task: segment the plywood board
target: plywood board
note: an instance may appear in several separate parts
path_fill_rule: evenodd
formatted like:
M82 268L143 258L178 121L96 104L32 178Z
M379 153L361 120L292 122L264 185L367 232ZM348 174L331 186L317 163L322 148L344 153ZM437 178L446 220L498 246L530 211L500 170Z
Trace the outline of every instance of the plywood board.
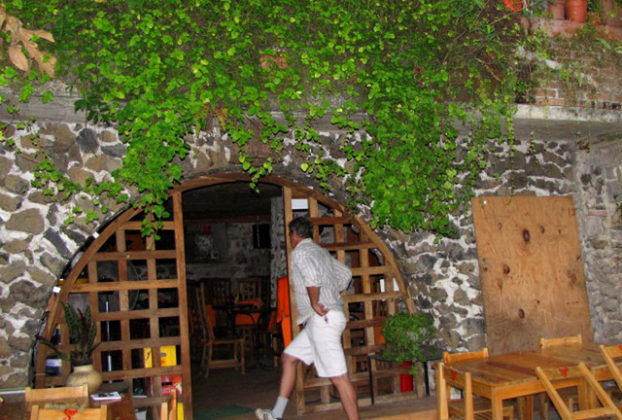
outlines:
M573 200L571 196L555 197L516 196L512 197L477 197L472 199L472 205L485 314L488 345L491 353L519 351L537 348L539 337L556 337L582 333L584 341L592 341L593 337L590 320L581 250Z

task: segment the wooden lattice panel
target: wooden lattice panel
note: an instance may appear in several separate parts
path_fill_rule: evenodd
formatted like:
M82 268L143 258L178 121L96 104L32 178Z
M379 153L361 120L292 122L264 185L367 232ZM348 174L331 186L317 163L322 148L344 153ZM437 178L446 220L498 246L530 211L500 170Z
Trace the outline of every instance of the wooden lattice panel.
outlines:
M172 219L164 222L157 241L154 236L142 238L140 232L143 213L131 210L120 216L96 238L69 274L54 302L44 332L44 337L50 338L56 326L60 324L61 350L71 348L60 302L68 302L76 306L89 305L98 328L96 341L101 343L94 353L93 362L96 369L102 373L103 381L124 380L129 381L131 391L141 389L148 398L140 401L144 405L158 405L168 383L181 381L185 413L190 419L192 415L188 329L186 306L186 287L180 193L172 195ZM63 361L61 376L49 376L45 374L45 360L51 350L40 345L37 359L35 385L39 387L63 385L70 370L70 363ZM160 358L152 355L167 355Z
M400 301L409 312L414 312L414 306L389 250L367 226L352 216L347 214L341 206L310 190L288 185L284 189L285 207L285 221L287 225L295 216L308 216L314 225L314 241L330 251L338 259L351 267L353 276L353 292L344 295L344 310L349 322L343 335L343 344L346 355L350 377L356 388L369 395L371 376L374 381L373 387L377 402L414 397L413 393L400 393L400 375L407 373L408 368L380 362L367 356L380 352L384 346L380 331L386 320L386 316L397 312ZM331 397L330 380L317 377L313 368L299 366L296 390L298 413L304 413L337 408L341 405ZM293 199L307 200L308 211L294 212L291 205ZM292 319L296 319L295 303L291 293ZM359 398L359 404L364 405L371 403L371 398ZM294 333L299 332L299 327L294 325ZM292 250L288 248L288 256ZM289 238L286 242L290 247Z
M492 353L537 349L539 337L555 337L582 334L585 341L593 340L578 231L572 197L551 197L517 196L513 197L477 197L472 200L472 205L484 302L488 347Z

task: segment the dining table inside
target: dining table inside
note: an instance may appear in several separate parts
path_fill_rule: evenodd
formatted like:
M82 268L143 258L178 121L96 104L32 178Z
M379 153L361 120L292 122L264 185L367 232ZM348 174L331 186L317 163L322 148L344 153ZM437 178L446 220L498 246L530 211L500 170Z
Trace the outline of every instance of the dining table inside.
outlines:
M486 358L463 360L445 365L464 377L464 373L471 372L473 393L491 400L492 420L503 420L503 401L516 398L520 399L522 418L528 420L533 418L533 396L546 390L535 372L536 367L546 368L563 368L575 366L582 362L590 369L598 381L608 380L612 378L605 361L596 345L592 343L567 344L541 349L490 355ZM580 407L593 406L595 402L595 396L577 379L570 378L557 386L578 386L578 402Z

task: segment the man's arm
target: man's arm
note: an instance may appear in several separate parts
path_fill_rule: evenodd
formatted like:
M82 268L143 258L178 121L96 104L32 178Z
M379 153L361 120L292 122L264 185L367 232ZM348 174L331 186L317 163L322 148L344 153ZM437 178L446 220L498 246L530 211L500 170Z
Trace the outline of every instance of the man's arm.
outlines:
M311 305L314 311L321 316L323 316L330 310L323 305L319 303L320 287L306 287Z
M352 276L351 269L346 265L335 258L333 258L333 271L340 291L347 289L350 285L352 280Z

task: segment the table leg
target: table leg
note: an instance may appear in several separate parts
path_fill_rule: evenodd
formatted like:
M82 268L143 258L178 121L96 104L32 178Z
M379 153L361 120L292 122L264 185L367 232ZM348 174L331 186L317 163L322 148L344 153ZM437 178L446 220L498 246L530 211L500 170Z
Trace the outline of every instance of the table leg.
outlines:
M503 420L503 401L502 399L495 396L494 395L491 399L492 411L492 420Z
M522 413L520 413L519 418L522 420L533 420L534 402L534 395L529 395L519 399L519 403L522 408Z
M372 360L370 355L368 353L367 360L367 367L369 375L369 388L371 405L375 405L374 386L373 381Z
M585 410L589 408L596 407L596 398L594 392L592 392L591 387L588 387L585 380L581 380L578 386L578 405L580 410Z

